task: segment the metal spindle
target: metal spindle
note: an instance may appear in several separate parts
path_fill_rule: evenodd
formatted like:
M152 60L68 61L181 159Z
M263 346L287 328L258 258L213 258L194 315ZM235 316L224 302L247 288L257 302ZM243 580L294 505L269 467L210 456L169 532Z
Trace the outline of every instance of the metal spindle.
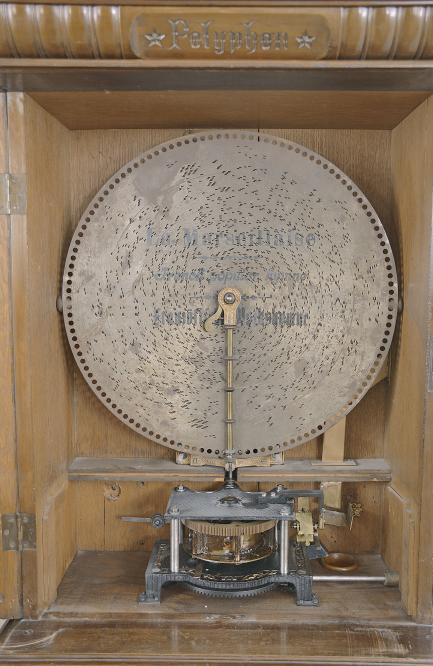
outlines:
M280 558L280 573L283 575L287 575L288 571L288 563L289 541L289 524L288 520L280 520L280 542L279 546Z
M177 573L179 570L179 534L180 520L177 518L171 520L170 527L170 566L171 572Z

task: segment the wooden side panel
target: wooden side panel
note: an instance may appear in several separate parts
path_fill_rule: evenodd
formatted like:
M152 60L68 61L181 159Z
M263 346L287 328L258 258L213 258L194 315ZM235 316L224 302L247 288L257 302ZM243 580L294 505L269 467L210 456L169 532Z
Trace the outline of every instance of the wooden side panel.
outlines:
M8 95L8 112L10 132L10 171L27 176L27 215L12 215L12 263L16 380L16 410L20 489L19 510L36 514L37 550L23 551L23 596L25 613L32 614L45 607L54 597L65 566L74 555L73 536L64 537L67 530L67 517L73 509L67 503L67 453L71 432L72 383L64 348L63 330L56 304L65 249L64 242L69 221L69 162L68 131L27 96L16 93Z
M408 608L417 608L416 587L414 583L414 572L417 568L417 563L419 532L419 526L417 522L418 512L413 502L406 498L401 497L392 487L388 487L385 492L384 502L383 531L383 554L388 566L395 571L401 572L400 587L403 601Z
M415 530L406 526L403 519L401 582L404 603L409 613L421 621L430 623L432 619L432 507L431 480L433 472L433 395L428 392L431 363L429 356L429 338L433 334L432 315L432 273L431 269L432 235L433 133L433 106L431 97L392 132L392 167L395 215L400 237L401 256L402 294L404 305L391 373L391 391L389 395L385 455L393 464L393 487L411 512L409 524L417 526ZM400 529L398 513L388 514L392 522L386 528L391 531Z
M30 356L28 251L27 232L27 216L14 214L11 218L11 273L14 340L15 385L16 434L17 438L17 453L19 484L19 510L28 513L35 513L34 462L34 454L32 442L31 405L31 393L28 378L29 360ZM9 169L11 174L26 174L24 106L24 94L7 94ZM30 550L22 553L22 579L23 609L25 614L31 614L36 606L36 551Z
M10 265L10 216L0 214L0 384L0 489L0 514L16 513L18 501L15 418L14 407L14 381L13 332ZM21 557L19 553L12 551L3 551L0 545L0 617L6 618L17 617L21 615L20 603ZM4 173L8 171L7 123L6 94L0 94L0 172Z
M73 487L62 474L57 483L51 486L48 492L42 498L38 515L40 522L38 552L38 603L40 611L56 599L58 586L76 551L75 502L75 495Z

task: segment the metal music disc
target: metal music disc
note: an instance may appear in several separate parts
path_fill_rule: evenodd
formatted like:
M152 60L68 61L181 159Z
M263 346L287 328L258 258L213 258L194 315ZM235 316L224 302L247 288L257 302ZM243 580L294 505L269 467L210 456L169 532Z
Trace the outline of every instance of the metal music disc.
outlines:
M156 147L127 164L104 185L81 218L71 243L65 267L63 297L66 328L73 354L89 386L112 413L131 428L153 440L177 450L221 455L224 447L224 331L212 335L203 331L202 322L216 310L218 291L225 286L235 286L243 293L235 337L235 446L238 457L274 452L294 447L324 431L353 408L373 382L388 351L396 321L397 281L391 247L376 213L358 187L334 165L312 151L294 143L257 133L220 131L186 135Z

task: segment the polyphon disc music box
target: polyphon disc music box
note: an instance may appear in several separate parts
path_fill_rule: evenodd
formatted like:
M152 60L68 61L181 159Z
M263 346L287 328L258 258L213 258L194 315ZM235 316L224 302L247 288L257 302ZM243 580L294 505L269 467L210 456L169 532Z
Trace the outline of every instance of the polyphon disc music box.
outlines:
M0 663L83 664L432 664L432 553L433 345L432 341L433 11L432 2L338 1L250 3L83 3L73 0L68 4L0 3L0 127L1 319L0 650Z

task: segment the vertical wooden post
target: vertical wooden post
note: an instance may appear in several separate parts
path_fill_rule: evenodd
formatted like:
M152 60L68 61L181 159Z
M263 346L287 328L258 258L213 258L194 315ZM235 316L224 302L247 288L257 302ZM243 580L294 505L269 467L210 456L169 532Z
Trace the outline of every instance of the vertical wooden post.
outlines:
M346 417L344 417L331 428L323 434L322 462L328 464L337 464L343 462L344 458L344 450L346 426ZM341 482L326 482L322 484L324 492L324 504L328 507L337 509L341 509L342 501L342 486Z
M0 424L0 514L15 514L18 509L18 496L14 388L13 327L13 320L11 290L11 259L10 255L11 237L11 215L0 214ZM15 618L21 616L21 554L17 551L4 551L0 542L0 618ZM0 173L5 175L9 172L6 95L0 94Z

